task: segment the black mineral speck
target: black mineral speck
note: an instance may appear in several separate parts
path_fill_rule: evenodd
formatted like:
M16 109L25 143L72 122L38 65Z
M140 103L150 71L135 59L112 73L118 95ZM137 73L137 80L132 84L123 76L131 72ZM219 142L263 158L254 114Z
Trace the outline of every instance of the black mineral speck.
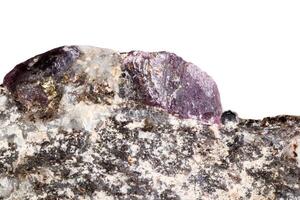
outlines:
M237 122L238 120L237 114L234 112L230 110L223 112L221 116L221 120L222 124L226 124L226 123L231 121L232 122Z

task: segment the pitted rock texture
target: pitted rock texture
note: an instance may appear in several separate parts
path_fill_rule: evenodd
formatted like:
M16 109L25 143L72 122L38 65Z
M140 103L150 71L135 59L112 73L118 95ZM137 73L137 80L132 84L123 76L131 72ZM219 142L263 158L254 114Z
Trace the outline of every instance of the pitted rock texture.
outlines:
M131 52L122 54L106 49L73 46L60 48L33 58L20 65L7 75L0 89L0 199L93 199L97 200L114 199L179 199L188 200L199 199L300 199L300 117L281 116L259 120L247 120L238 118L236 113L229 111L222 114L217 89L212 79L173 54L163 52L157 53ZM189 84L178 86L173 81L188 82L180 70L184 67L188 68L186 73L195 70L194 76L208 78L204 84L200 81L191 85L213 100L197 102L199 93L187 96L193 91ZM182 96L188 98L190 102L177 104L174 109L172 102ZM194 106L200 107L205 104L210 107L193 112ZM190 81L198 79L191 74ZM171 76L160 76L161 72ZM169 77L166 81L161 77ZM211 96L207 88L211 88Z

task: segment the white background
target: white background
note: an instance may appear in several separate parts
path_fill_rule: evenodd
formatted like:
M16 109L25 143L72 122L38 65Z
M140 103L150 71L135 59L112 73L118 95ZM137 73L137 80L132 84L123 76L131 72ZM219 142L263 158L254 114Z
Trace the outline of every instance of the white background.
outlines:
M193 1L185 0L181 1L169 0L119 0L96 1L86 0L79 1L73 0L54 0L48 1L34 0L0 0L0 79L17 64L37 54L58 46L72 44L90 45L115 49L121 51L139 50L150 51L166 50L177 54L199 66L213 77L219 86L224 110L231 109L239 113L240 117L251 118L261 118L265 116L283 114L291 114L300 115L300 72L300 4L296 1L265 1L261 0L241 1Z

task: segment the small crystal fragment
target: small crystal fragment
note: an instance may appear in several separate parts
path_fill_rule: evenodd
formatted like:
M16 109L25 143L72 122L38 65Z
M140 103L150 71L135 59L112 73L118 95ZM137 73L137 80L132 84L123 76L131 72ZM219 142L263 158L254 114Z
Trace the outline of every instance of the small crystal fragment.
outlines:
M221 120L222 124L226 124L228 122L237 122L238 120L237 114L234 112L230 110L223 112L221 116Z

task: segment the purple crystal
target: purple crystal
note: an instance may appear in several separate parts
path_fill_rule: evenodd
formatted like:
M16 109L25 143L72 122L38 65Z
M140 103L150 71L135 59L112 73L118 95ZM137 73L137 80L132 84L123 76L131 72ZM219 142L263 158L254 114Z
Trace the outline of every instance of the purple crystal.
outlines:
M133 88L130 93L124 94L132 99L141 101L149 105L157 106L161 107L171 113L176 114L184 118L196 118L205 121L214 120L215 122L219 121L222 109L219 92L216 84L212 78L206 73L196 66L183 60L182 58L172 53L164 52L148 53L140 51L135 51L127 53L123 61L122 70L128 74Z
M24 62L19 64L5 76L3 84L12 94L22 107L28 110L34 110L41 111L41 116L48 115L53 108L57 107L63 91L60 88L60 83L70 67L79 56L80 53L76 46L65 46L56 48L31 58ZM42 84L47 84L51 86L51 90L46 91Z
M33 57L24 62L19 64L12 69L4 78L3 84L13 93L19 85L26 84L29 82L33 82L46 77L52 77L56 79L61 79L67 69L71 66L75 59L79 57L79 51L76 46L67 46L69 47L62 46L64 47L59 47Z

